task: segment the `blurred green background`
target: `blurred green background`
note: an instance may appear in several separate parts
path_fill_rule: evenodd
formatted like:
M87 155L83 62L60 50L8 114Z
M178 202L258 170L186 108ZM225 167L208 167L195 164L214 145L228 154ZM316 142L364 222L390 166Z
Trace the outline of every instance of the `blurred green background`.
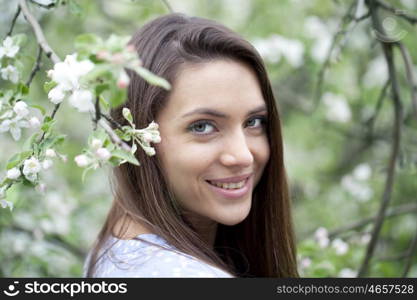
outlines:
M51 46L61 58L74 52L73 41L81 33L95 33L105 38L111 34L130 35L144 23L169 11L167 4L175 11L216 20L236 31L254 44L265 59L280 110L284 134L286 167L290 179L301 276L312 277L355 277L362 263L373 226L372 219L378 212L384 190L392 139L394 112L389 88L371 127L381 92L388 78L388 71L380 44L375 38L369 18L361 21L344 23L343 18L351 6L352 17L366 15L367 9L362 1L300 0L177 0L161 1L153 0L85 1L67 0L66 4L50 10L30 4L30 9L38 19ZM59 131L67 135L67 142L57 150L68 157L68 163L58 162L42 175L47 189L44 193L16 185L7 194L15 204L14 210L0 209L0 276L55 277L81 276L84 258L102 224L111 202L108 169L100 169L88 175L85 182L80 181L82 171L72 160L85 147L92 124L88 117L63 104L57 115ZM391 200L381 233L368 275L376 277L401 277L411 256L411 265L407 276L417 277L417 252L409 253L417 231L417 119L412 110L410 93L403 61L396 50L397 73L404 112L402 123L400 148ZM390 35L398 39L408 48L413 62L417 62L417 29L401 18L381 11L381 18ZM29 74L36 57L37 46L31 29L21 15L17 21L14 33L26 33L29 39L21 53ZM43 89L47 70L53 66L46 58L30 89L30 99L53 110ZM17 143L7 134L0 134L0 177L4 177L6 161L22 146L24 139ZM0 37L5 37L17 6L17 1L0 0ZM413 0L389 1L389 4L417 17L417 2ZM321 95L316 94L319 77L335 35L337 41L324 74ZM7 89L7 83L0 80L0 89ZM36 0L44 5L54 1Z

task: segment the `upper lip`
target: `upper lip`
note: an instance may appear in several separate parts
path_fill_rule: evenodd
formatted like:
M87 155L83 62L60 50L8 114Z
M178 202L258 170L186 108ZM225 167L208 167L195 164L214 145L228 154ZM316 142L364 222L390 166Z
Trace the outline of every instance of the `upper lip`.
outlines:
M253 174L251 173L243 175L219 179L210 179L207 181L211 181L223 183L232 183L239 182L248 178Z

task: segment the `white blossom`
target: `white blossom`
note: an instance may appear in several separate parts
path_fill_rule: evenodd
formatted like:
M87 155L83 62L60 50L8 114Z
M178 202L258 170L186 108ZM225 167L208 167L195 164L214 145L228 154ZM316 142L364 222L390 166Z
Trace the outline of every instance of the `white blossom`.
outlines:
M13 168L8 170L7 173L7 178L14 180L18 179L21 175L21 173L19 169L15 167Z
M111 155L112 156L109 150L105 148L100 148L95 151L97 152L95 152L98 158L105 161L109 159L110 159Z
M273 63L277 62L283 57L287 60L289 64L296 68L301 66L303 63L304 49L304 45L299 41L294 39L290 39L276 34L274 34L267 38L254 41L254 45L262 57L269 61Z
M9 36L7 36L3 42L3 46L1 47L0 48L0 59L4 56L6 56L12 58L16 55L19 50L19 46L18 46L13 43L13 39Z
M72 94L69 99L70 104L78 110L78 111L83 112L93 111L95 110L93 102L93 94L88 90L75 90Z
M101 140L99 139L94 138L91 143L92 148L95 150L96 150L102 147L102 143L103 144Z
M347 278L352 278L357 276L357 272L349 268L345 268L343 269L339 272L338 277Z
M23 101L19 101L17 102L16 102L13 108L13 109L17 116L20 116L18 117L22 118L26 117L29 113L28 107L26 103Z
M65 97L65 94L63 90L60 86L56 86L49 91L48 96L48 97L52 103L57 104L61 103Z
M47 157L52 158L56 157L56 153L53 149L49 148L45 151L45 154Z
M362 181L364 181L370 178L371 174L371 167L369 166L370 165L365 163L357 166L353 171L353 175L355 179Z
M17 83L19 79L19 74L16 68L17 67L15 67L11 65L6 66L8 67L3 68L0 70L1 76L4 80L9 80L14 83Z
M40 122L38 118L37 117L33 117L29 119L29 123L30 127L36 129L40 127Z
M360 181L357 180L354 176L350 175L346 175L342 177L341 183L342 187L354 197L358 199L360 201L368 201L373 195L373 190L368 186L366 182Z
M90 60L77 61L75 53L71 55L67 55L64 61L55 64L54 69L49 71L47 76L50 76L52 80L58 84L59 88L65 91L75 90L79 88L79 81L80 77L88 73L94 68L94 64Z
M1 199L0 202L0 204L2 208L6 208L9 207L11 211L13 208L13 203L4 199Z
M42 170L41 165L38 159L37 158L32 156L32 157L24 161L23 173L28 179L28 175L35 174L36 174Z
M146 146L142 146L143 149L148 156L152 156L156 154L154 153L156 153L154 148L152 147Z
M124 70L122 70L119 75L117 83L117 86L120 88L125 88L129 85L130 81L130 79L129 77Z
M322 227L321 227L317 229L314 235L315 238L321 248L324 248L328 246L329 244L328 232L326 228Z
M346 254L349 248L348 244L342 240L338 238L339 239L335 239L332 243L332 246L335 250L337 255L342 255Z
M312 262L310 258L306 257L306 258L301 259L300 263L300 267L303 269L305 269L311 266Z
M4 120L0 125L0 132L5 132L10 131L11 134L14 140L17 141L20 139L21 135L21 128L29 128L29 124L26 120L22 120L18 117L14 117L16 118Z
M50 168L53 164L52 160L48 159L47 159L43 161L42 164L42 168L45 170Z
M351 111L349 105L346 100L342 95L338 95L328 92L323 95L323 102L326 107L326 118L330 121L345 123L351 120Z
M79 167L85 167L89 165L90 161L88 157L86 155L82 154L77 156L74 159L74 160Z

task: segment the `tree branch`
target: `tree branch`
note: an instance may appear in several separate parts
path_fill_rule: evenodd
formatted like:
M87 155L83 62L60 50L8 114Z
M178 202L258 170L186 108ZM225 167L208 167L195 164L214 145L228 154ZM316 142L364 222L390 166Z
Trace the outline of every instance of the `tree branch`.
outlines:
M379 7L396 15L397 16L402 18L406 20L413 25L417 23L417 16L415 16L408 14L403 10L395 7L390 4L387 3L382 0L375 0Z
M341 234L348 231L357 230L375 221L377 217L377 215L370 217L354 222L333 230L328 234L329 238L332 239ZM389 218L397 216L408 213L417 212L417 204L404 204L406 205L397 206L388 211L384 217Z
M402 277L406 277L408 274L412 264L413 256L415 256L417 248L417 231L416 229L416 233L408 249L405 254L406 261L406 265L403 271Z
M391 197L395 174L395 168L399 150L401 134L402 112L402 106L400 96L399 88L393 56L393 43L388 43L381 40L380 41L388 67L392 90L392 97L394 108L394 128L392 133L393 142L389 161L387 171L385 186L378 214L375 220L370 242L367 248L366 254L358 273L358 277L363 277L368 273L369 265L375 250L382 226ZM375 30L385 35L385 31L381 24L378 14L378 9L375 0L367 0L366 2L371 12L372 23Z
M131 149L129 145L128 145L119 138L119 137L105 121L102 120L104 119L100 119L98 122L98 126L99 124L106 132L109 136L110 138L113 142L114 143L124 150L128 152L131 152Z
M26 86L29 86L31 83L35 75L40 69L40 67L42 56L43 51L41 46L39 46L38 51L38 53L36 61L34 66L29 77L29 78L26 83Z
M39 2L32 0L28 0L32 3L40 7L48 9L55 7L56 3L55 5L55 2L53 2L47 5L39 3Z
M414 113L417 120L417 84L414 75L414 68L411 57L406 47L400 42L397 43L403 58L406 71L407 78L411 89L411 94L412 104L414 111Z
M48 58L50 58L53 62L55 64L61 61L60 59L51 48L47 42L44 35L42 30L38 22L30 12L27 6L26 0L19 0L19 6L21 9L24 16L31 26L35 34L38 43L42 48Z
M12 22L9 30L7 34L5 35L7 36L11 36L17 19L21 11L21 9L19 5L17 9L17 10L12 20Z

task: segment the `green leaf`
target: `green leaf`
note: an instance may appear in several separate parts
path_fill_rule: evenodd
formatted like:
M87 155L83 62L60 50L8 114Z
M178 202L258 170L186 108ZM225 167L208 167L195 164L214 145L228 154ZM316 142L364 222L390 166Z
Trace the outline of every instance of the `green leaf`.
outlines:
M75 1L73 0L69 0L68 5L69 3L69 9L72 14L77 16L81 16L83 12L83 10L79 4Z
M25 42L26 42L27 38L26 34L17 34L13 36L12 37L13 43L21 47Z
M109 90L110 92L110 97L109 95L110 103L111 107L117 107L124 103L126 100L127 93L126 89L121 89L114 87L113 87Z
M44 86L44 90L46 93L50 93L48 92L53 88L57 86L57 83L53 81L48 81L50 82L45 82Z
M18 165L23 161L30 157L31 156L33 152L31 151L26 151L19 153L15 154L12 158L10 158L6 166L7 171L8 170Z
M99 103L103 106L104 110L107 110L105 111L109 110L110 106L107 100L101 95L99 97Z
M134 155L130 153L120 149L115 149L117 150L112 151L112 156L125 160L130 163L135 165L140 166L140 164L139 162Z
M33 134L30 138L26 140L23 146L23 149L28 150L26 151L32 150L32 145L37 138L40 134L41 133L37 132Z
M22 83L19 83L17 87L17 89L18 93L19 93L23 96L27 95L29 92L29 87Z
M149 83L153 85L159 86L167 90L171 90L171 86L169 82L163 78L158 76L154 74L148 70L142 67L137 67L133 70L136 71L139 76L140 76L144 79Z
M102 42L101 38L94 34L80 34L82 35L78 35L75 39L75 46L77 50L91 50L91 48L94 48L98 46L102 45L103 42Z
M45 118L41 127L41 130L45 132L49 131L52 126L53 126L56 121L50 117L49 116L45 117Z
M103 84L99 84L95 86L95 95L97 96L101 95L102 92L108 89L109 89L109 84L105 83Z
M40 105L35 104L31 104L30 107L38 109L42 114L43 115L47 114L46 113L46 111L44 107Z

